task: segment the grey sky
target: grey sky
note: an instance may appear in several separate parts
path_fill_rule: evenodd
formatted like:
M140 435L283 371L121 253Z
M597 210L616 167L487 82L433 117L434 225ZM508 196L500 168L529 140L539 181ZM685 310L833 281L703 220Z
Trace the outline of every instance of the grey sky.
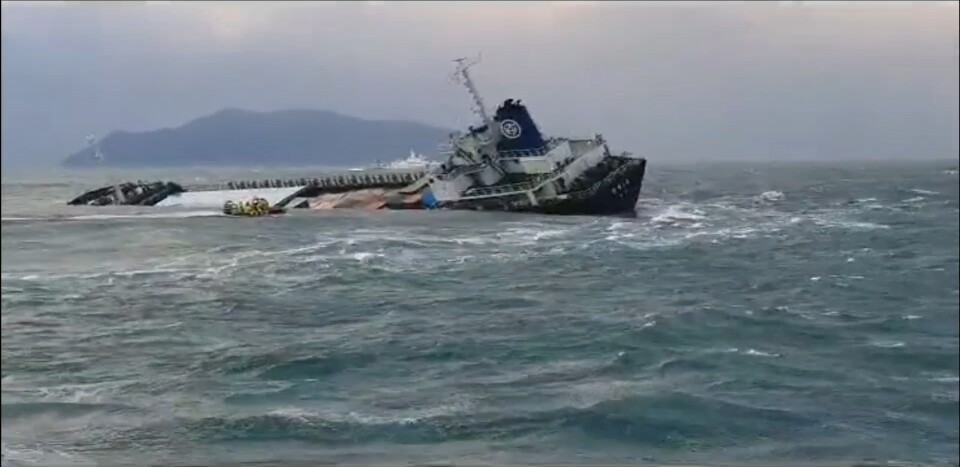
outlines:
M507 97L523 98L547 134L588 135L602 131L615 147L648 156L652 160L705 159L957 158L958 123L958 8L956 2L903 4L751 3L469 3L445 3L336 2L326 3L77 2L68 4L4 2L2 9L2 165L55 164L84 145L84 135L121 129L135 131L176 125L226 107L265 110L300 108L326 109L367 118L400 118L449 127L471 124L469 97L448 79L454 58L483 52L483 61L473 73L490 106Z

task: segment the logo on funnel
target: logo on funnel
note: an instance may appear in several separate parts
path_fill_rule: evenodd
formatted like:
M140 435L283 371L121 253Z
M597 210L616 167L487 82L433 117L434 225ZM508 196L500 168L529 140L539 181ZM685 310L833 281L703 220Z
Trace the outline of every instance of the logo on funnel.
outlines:
M510 119L506 119L501 122L500 126L501 132L506 138L511 139L517 139L522 134L522 129L520 125L514 120Z

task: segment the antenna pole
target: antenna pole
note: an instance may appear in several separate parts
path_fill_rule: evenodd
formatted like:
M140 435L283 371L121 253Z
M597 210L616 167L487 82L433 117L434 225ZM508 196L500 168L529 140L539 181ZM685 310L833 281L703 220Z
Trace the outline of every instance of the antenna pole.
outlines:
M476 109L477 114L481 117L484 123L489 124L491 120L486 112L486 108L481 97L478 92L468 72L468 69L477 62L465 63L466 58L460 58L453 61L458 62L458 67L456 73L462 77L463 83L473 99Z
M99 145L96 137L90 134L87 138L88 144L93 148L94 152L93 156L99 163L102 168L105 159ZM120 204L126 200L119 184L120 183L114 183L115 199L115 204Z
M88 144L93 148L94 152L93 158L97 160L102 164L104 160L103 155L101 151L96 137L92 135L86 137Z

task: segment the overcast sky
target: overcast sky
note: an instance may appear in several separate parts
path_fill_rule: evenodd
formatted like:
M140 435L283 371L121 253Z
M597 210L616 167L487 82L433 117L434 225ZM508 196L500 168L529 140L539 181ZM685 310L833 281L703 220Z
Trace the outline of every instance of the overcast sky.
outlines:
M453 58L482 53L482 62L474 70L475 80L489 107L506 97L522 98L547 134L578 136L602 132L614 147L661 160L904 158L956 158L958 150L958 2L843 4L789 2L673 3L504 2L456 3L332 2L328 3L176 2L4 2L2 8L2 159L4 167L26 164L55 164L84 145L84 136L119 130L139 131L178 125L226 107L259 110L302 108L325 109L366 118L407 119L445 127L463 127L472 122L469 96L449 80Z

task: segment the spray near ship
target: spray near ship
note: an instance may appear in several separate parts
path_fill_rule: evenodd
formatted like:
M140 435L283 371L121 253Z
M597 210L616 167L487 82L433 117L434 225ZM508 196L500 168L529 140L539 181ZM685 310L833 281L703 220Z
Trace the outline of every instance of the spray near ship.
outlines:
M229 204L257 198L274 212L295 208L316 209L356 208L363 209L424 209L487 210L565 215L633 215L645 173L647 159L624 152L613 154L601 134L587 140L544 136L527 108L520 100L506 99L490 114L468 71L476 63L458 58L454 77L470 93L479 122L466 130L452 134L448 143L441 147L441 162L431 161L413 153L404 163L349 170L344 173L296 179L233 181L217 186L184 186L173 182L121 183L84 193L67 203L73 205L131 205L204 207L220 209ZM95 154L102 159L102 153L97 146Z

